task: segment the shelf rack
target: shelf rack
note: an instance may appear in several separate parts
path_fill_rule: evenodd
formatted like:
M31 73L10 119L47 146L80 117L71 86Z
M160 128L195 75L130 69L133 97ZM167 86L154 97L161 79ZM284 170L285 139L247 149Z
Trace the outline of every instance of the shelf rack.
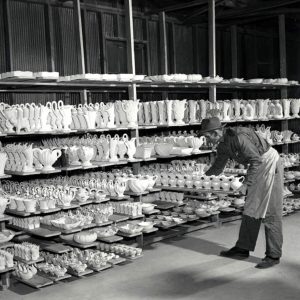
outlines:
M201 89L209 91L209 100L215 103L217 90L231 90L235 91L244 90L280 90L282 99L287 97L287 88L298 88L300 85L278 84L279 85L239 83L230 84L218 83L214 84L208 83L166 82L65 82L50 82L28 81L24 82L8 81L0 81L0 92L10 93L21 92L19 93L44 92L82 92L83 97L81 97L82 103L87 103L87 93L94 91L116 90L128 92L130 99L137 99L137 91L144 92L163 91L181 89L195 91ZM16 134L2 135L4 142L10 139L29 138L36 136L58 136L73 135L91 133L98 133L110 131L129 131L131 136L138 137L139 131L151 129L158 129L194 126L199 126L201 123L170 126L166 125L160 126L140 126L136 129L128 128L120 128L79 131L73 132L54 132L14 135ZM209 57L209 74L212 78L216 76L216 46L215 13L215 0L210 0L208 7ZM128 73L135 73L135 61L132 4L132 0L125 0L126 23L127 39ZM145 244L162 240L169 237L176 236L189 232L212 226L218 226L219 222L210 222L201 221L191 226L185 224L162 234L160 230L143 243ZM74 9L79 38L80 51L79 56L79 67L82 74L86 72L85 63L83 32L81 17L80 0L74 0ZM281 77L286 77L286 72L284 16L279 16L279 31L281 66ZM162 44L160 45L162 50L162 73L168 73L167 54L166 21L165 12L162 12L161 24ZM135 174L139 172L140 163L145 162L142 160L137 160L131 163ZM70 167L57 170L57 174L63 172L67 174L71 171L79 169ZM36 287L40 287L46 284L42 279L42 282L23 282ZM119 165L115 163L98 164L96 168L102 168ZM288 129L288 122L290 120L271 120L271 121L282 121L282 130ZM283 147L284 152L288 153L288 145L295 143L278 144ZM10 216L7 220L0 220L1 229L5 228L5 222L10 220ZM9 277L6 275L5 279L6 287L9 285ZM41 175L41 173L26 174L27 178L34 175ZM265 122L266 120L255 120L246 122ZM244 121L234 121L226 123L244 123ZM237 61L236 53L233 52L233 60ZM115 223L122 219L113 217ZM13 174L13 176L26 176L23 174ZM236 77L235 70L233 70L233 77ZM140 195L130 195L133 197L140 197ZM202 154L213 154L208 152ZM125 161L124 165L130 163ZM48 281L47 285L53 283Z

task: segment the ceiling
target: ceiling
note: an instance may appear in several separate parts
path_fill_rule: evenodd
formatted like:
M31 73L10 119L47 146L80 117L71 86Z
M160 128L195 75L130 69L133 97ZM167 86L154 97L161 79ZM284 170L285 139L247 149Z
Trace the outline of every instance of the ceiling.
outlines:
M293 18L300 18L300 0L215 0L216 6L216 19L218 24L242 24L264 19L274 17L280 14L285 14ZM164 10L169 16L177 17L182 23L189 24L207 22L208 0L188 0L184 1L178 0L148 0L148 2L151 6L149 13L157 13Z

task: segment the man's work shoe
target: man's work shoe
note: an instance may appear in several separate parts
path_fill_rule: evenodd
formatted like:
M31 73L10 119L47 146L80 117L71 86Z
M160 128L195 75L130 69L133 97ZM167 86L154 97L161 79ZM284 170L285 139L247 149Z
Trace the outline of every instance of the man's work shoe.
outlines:
M278 258L275 259L270 257L266 256L260 263L256 265L256 268L262 269L266 269L274 266L275 265L279 264L280 263L280 259Z
M225 257L237 259L244 259L249 257L249 251L235 246L235 247L232 248L226 251L221 251L220 255Z

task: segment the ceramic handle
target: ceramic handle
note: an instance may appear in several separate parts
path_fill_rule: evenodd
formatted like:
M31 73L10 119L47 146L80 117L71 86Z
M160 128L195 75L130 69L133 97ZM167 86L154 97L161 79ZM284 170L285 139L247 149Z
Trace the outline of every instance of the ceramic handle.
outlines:
M244 175L243 177L242 175L239 179L239 181L243 183L245 179Z

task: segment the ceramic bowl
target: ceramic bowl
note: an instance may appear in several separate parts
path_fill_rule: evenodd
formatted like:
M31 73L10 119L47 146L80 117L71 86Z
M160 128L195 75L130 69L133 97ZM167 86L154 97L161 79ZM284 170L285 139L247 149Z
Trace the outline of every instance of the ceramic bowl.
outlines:
M168 221L162 221L161 224L166 227L172 225L172 223Z
M143 227L143 230L147 230L145 231L152 229L154 224L153 222L142 222L138 224L139 226Z
M134 80L139 81L143 81L145 79L145 75L135 75L133 79Z
M60 235L60 238L63 240L69 241L73 241L74 235L75 234L71 234L67 235Z
M90 244L97 240L97 234L95 232L89 231L82 231L84 232L75 233L74 236L74 241L80 244Z
M171 153L173 149L173 145L168 143L160 143L155 145L155 150L158 155L163 157L167 157L170 156Z
M133 234L141 232L143 229L143 227L135 225L130 224L126 224L126 225L118 227L118 229L122 232L129 234Z
M118 74L118 80L123 81L128 81L132 80L134 75L132 74Z
M135 193L141 193L145 192L145 191L148 187L149 183L147 179L143 179L133 178L128 180L128 186L131 191Z
M154 210L154 206L155 208L156 206L155 204L145 203L143 204L142 205L142 210L144 213L148 213Z
M3 230L1 231L0 232L0 244L3 243L5 243L11 240L14 236L14 234L9 230Z
M189 207L184 207L183 210L185 213L190 214L193 212L193 208Z
M202 75L200 74L191 74L187 75L187 80L193 82L197 82L202 80Z

